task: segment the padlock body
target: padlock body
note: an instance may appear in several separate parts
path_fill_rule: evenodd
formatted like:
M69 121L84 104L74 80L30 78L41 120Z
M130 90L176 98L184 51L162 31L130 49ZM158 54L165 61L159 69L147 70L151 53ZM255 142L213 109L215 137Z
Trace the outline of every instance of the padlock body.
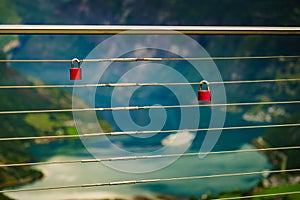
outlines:
M209 90L199 90L198 93L198 101L209 101L210 103L211 99L211 94Z
M70 68L70 80L81 80L82 79L82 75L81 68Z

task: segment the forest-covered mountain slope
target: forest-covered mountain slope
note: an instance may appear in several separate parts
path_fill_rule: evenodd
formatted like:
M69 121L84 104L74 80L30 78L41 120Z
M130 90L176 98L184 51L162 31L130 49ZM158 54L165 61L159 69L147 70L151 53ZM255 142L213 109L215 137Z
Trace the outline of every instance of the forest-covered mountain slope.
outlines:
M74 134L76 131L74 127L68 127L64 125L65 122L72 119L72 113L65 113L63 114L22 114L0 115L1 126L0 133L0 137L10 137L33 136L57 134ZM26 110L53 109L70 108L72 104L72 95L68 92L56 89L51 90L43 89L0 89L0 111ZM0 162L4 164L7 163L15 163L30 162L34 160L34 157L25 148L34 143L34 141L1 141L0 150ZM8 167L4 168L0 168L0 188L6 187L29 182L41 177L41 173L28 167ZM0 63L0 85L32 85L36 84L37 80L23 77L19 72L6 66L6 63ZM1 55L1 59L5 58L3 52Z
M78 134L73 123L72 112L69 113L13 114L0 114L0 137L2 138L37 136L47 135ZM63 109L72 108L72 95L70 92L54 88L46 89L39 88L37 89L0 89L0 111L6 111L56 109ZM26 149L32 144L44 142L50 142L47 140L18 140L14 141L0 141L0 164L19 163L34 162L35 160L34 156ZM25 165L24 167L0 167L0 189L31 182L42 177L42 173ZM15 85L19 86L24 85L30 85L43 84L42 82L32 78L27 78L15 70L7 66L6 63L0 63L0 85ZM109 129L109 125L101 119L100 123ZM0 59L5 59L5 55L1 53ZM81 106L88 107L83 101ZM5 197L0 195L0 199ZM77 103L81 101L77 99Z
M151 0L133 1L129 0L121 1L110 1L102 0L98 1L78 0L73 1L69 0L62 1L56 0L50 2L43 0L26 2L19 0L2 0L0 23L7 24L21 23L26 24L109 24L136 25L140 24L151 25L193 25L276 26L300 26L300 6L297 0L278 1L256 0L246 3L242 1L221 1L213 0L208 2L195 0L183 1L175 0L165 1ZM82 59L107 36L91 36L79 35L67 36L55 35L51 36L23 35L1 35L0 46L11 58L18 59L63 59L77 57ZM205 35L203 36L193 36L208 52L212 57L219 56L247 56L280 55L298 55L299 49L300 37L287 35L281 36L276 35L270 36L227 36L221 35L213 36ZM215 61L221 73L224 80L257 79L292 78L300 76L299 59L267 59L265 60ZM244 85L228 86L227 93L229 100L242 101L250 98L254 100L279 100L282 96L295 99L299 96L297 90L300 84L290 83L278 84L262 84L243 89ZM66 70L69 66L56 67L51 63L43 63L39 64L29 64L25 67L17 64L11 65L22 72L33 76L37 76L44 81L52 83L67 83Z
M212 0L208 1L200 0L170 0L166 1L154 0L142 0L138 1L126 0L109 1L105 0L94 1L84 0L37 0L33 1L13 0L1 0L0 7L0 24L111 24L134 25L205 25L262 26L300 26L300 7L299 0L272 1L268 0L255 0L247 2L240 0ZM13 59L63 59L76 57L83 58L97 45L104 40L105 36L74 36L0 35L0 49ZM300 37L296 35L250 36L226 36L222 35L206 36L193 36L208 52L212 56L252 56L275 55L299 55L300 49ZM267 60L215 61L224 80L248 80L263 79L300 78L300 59L269 59ZM74 133L74 129L63 126L63 122L72 118L70 114L54 115L44 114L40 115L20 115L0 116L1 129L0 133L2 137L33 135L44 135L61 131ZM69 93L59 90L28 90L6 89L0 91L0 110L69 108L71 97ZM226 87L228 102L280 101L299 100L300 82L288 82L290 83L241 85L230 85ZM35 84L37 80L24 78L21 73L37 77L48 83L62 83L67 79L65 74L57 72L67 71L69 66L63 69L53 68L51 64L25 66L12 64L10 69L5 64L1 64L0 71L0 84ZM12 144L3 141L0 147L1 154L0 161L4 163L13 162L28 162L34 159L26 150L27 143L16 142ZM271 146L299 145L299 129L294 128L280 129L266 133L262 138ZM38 178L42 174L29 168L21 168L17 170L5 168L1 171L0 186L4 187L6 183L12 184L21 178L31 177ZM299 105L285 106L281 114L272 116L272 122L295 123L299 122ZM270 110L278 110L283 107L271 106L260 106L251 108L227 108L233 111L246 112L247 116L255 116L262 111L268 115ZM297 156L299 150L282 152L290 156L287 162L287 168L299 167ZM281 159L273 159L276 163ZM34 123L38 117L39 123ZM13 68L20 70L17 73Z

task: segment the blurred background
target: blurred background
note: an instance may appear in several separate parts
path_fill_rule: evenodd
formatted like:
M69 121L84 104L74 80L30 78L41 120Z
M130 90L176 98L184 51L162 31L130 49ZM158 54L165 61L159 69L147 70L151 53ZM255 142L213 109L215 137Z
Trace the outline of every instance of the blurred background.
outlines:
M255 0L248 2L237 0L212 0L208 1L192 0L183 1L175 0L160 1L156 0L117 0L113 1L103 0L35 0L31 1L13 0L0 0L0 24L90 25L181 25L204 26L300 26L300 5L298 0L275 1L263 0ZM36 167L0 167L0 188L4 190L12 187L19 189L130 180L220 174L279 169L295 169L300 168L299 149L276 151L214 155L210 155L202 159L195 157L182 157L169 166L154 172L135 174L114 170L102 163L57 165L40 165ZM117 198L132 199L187 199L212 198L233 195L246 195L300 190L299 173L283 173L285 174L258 175L172 182L166 182L124 186L81 189L10 193L0 195L0 199L113 199ZM83 60L102 42L112 37L111 35L0 35L0 60L37 59L70 60L75 57ZM87 149L79 139L50 141L52 140L0 141L0 164L48 161L61 161L93 158L87 150L94 149L100 158L118 156L108 144L100 140L84 140ZM210 57L255 56L300 56L300 35L190 35L207 53ZM299 58L271 59L212 60L223 81L254 80L297 79L300 75L300 65ZM77 135L72 113L40 113L38 114L0 114L0 137L44 136L49 135ZM223 131L213 151L238 150L245 149L296 146L300 144L299 127L258 129ZM48 84L55 85L74 84L69 79L70 63L31 62L27 63L0 62L0 86L13 85L39 85ZM19 110L62 109L72 108L72 89L39 88L37 89L0 89L0 111ZM281 105L228 106L226 111L220 108L215 111L227 116L224 127L299 123L299 104L294 104ZM181 103L171 89L162 87L139 87L129 98L129 105L112 97L115 88L98 87L94 96L84 92L76 98L81 107L91 107L91 101L95 101L95 107L128 106L159 105L173 105ZM299 101L300 84L296 81L274 83L229 84L225 86L226 103L278 101ZM155 73L150 73L147 67L134 71L139 63L112 63L101 78L98 83L114 83L120 80L125 73L134 72L123 82L181 82L175 76L168 76L169 71L161 67L155 68ZM148 138L123 137L113 137L108 140L115 145L130 152L152 152L165 146L175 133L169 133ZM165 65L175 70L189 82L200 82L203 77L186 61L152 62L148 65ZM178 144L169 153L184 149L186 153L198 152L206 134L186 132L182 137L184 145ZM123 130L114 119L112 111L97 112L99 122L104 132ZM179 129L181 109L166 109L166 122L162 130ZM173 53L149 49L145 51L132 51L122 57L176 57ZM130 111L130 115L135 123L142 127L152 122L149 110ZM198 108L190 113L201 112L201 120L190 128L203 128L208 126L212 110L208 108ZM190 97L183 92L188 90L182 86L179 90L185 98L185 104L197 104L197 96L198 85L192 85L193 92ZM150 161L127 161L119 164L130 168L163 162L154 159ZM115 56L109 50L126 45L128 41L115 40L107 52L102 53L98 58L107 58ZM187 44L182 44L177 52L185 52L186 57L193 57L194 53ZM156 42L172 46L172 38L167 36L157 36ZM83 69L83 83L89 83L88 75L93 73L93 67ZM285 199L300 199L299 195L286 195ZM211 85L211 90L218 96L218 86ZM143 40L131 39L137 47ZM164 113L156 113L153 117L158 118ZM118 97L125 97L125 89ZM135 131L132 126L125 129ZM191 113L190 122L194 119Z

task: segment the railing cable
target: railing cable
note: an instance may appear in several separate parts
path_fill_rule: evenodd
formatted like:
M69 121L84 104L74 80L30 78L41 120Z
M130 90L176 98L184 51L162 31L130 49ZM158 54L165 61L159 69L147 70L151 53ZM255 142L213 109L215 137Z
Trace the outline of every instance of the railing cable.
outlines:
M132 26L89 26L83 25L79 26L65 25L0 25L0 34L211 34L234 35L240 35L244 34L251 35L274 35L280 34L291 35L300 34L300 27L243 27L237 26L233 27L227 26ZM285 170L259 171L208 175L179 177L150 179L119 181L99 183L33 188L21 189L1 190L0 193L5 193L35 191L42 191L73 188L84 188L106 186L111 186L135 184L164 182L169 181L179 181L201 179L227 177L245 176L250 175L268 175L271 173L294 172L299 172L300 169L286 169ZM46 136L7 138L0 138L0 141L43 139L55 139L98 136L110 136L136 134L169 133L174 132L197 131L222 130L233 130L261 128L290 127L300 126L300 124L278 124L249 126L223 127L177 130L141 131L115 132L105 133L97 133L77 135L68 135ZM97 109L102 110L130 110L160 108L185 108L211 106L238 106L276 104L296 104L300 101L283 101L281 102L250 102L242 103L220 104L186 105L162 106L146 106L126 107L104 108L71 109L49 110L9 111L0 111L0 114L39 113L44 112L66 112L89 111ZM149 61L173 61L188 60L192 61L211 60L273 59L279 59L300 58L300 56L238 56L236 57L189 58L120 58L98 59L86 59L80 60L86 62L126 62ZM26 86L0 86L0 89L43 88L66 87L93 87L106 86L110 87L135 86L148 86L187 85L200 84L198 83L113 83L111 84L98 84L72 85L48 85ZM167 157L178 155L179 154L163 155L124 157L72 161L60 161L63 162L83 162L85 163L92 162L139 159ZM279 147L259 149L233 150L229 151L209 152L206 154L236 153L243 152L281 150L298 149L299 145L292 147ZM277 82L297 81L300 79L259 80L216 82L210 83L213 84L259 83L264 82L272 83ZM272 196L292 194L299 194L300 190L299 191L285 192L269 194L263 194L241 197L224 198L221 200L232 199L240 199L256 197ZM36 62L63 62L61 63L71 62L71 60L0 60L0 62L17 62L21 63ZM2 167L46 164L63 164L50 162L6 164ZM188 153L183 156L199 155L199 153Z
M246 199L262 197L281 196L279 195L289 195L300 194L300 191L290 191L288 192L275 193L263 194L251 195L247 196L233 197L227 197L223 198L211 199L212 200L231 200L242 199Z
M18 163L14 163L0 164L0 167L11 167L30 166L43 165L64 164L85 163L97 163L111 161L128 161L132 160L149 159L165 158L172 157L186 157L202 155L217 155L221 154L238 153L243 153L260 152L284 150L291 150L300 149L300 146L288 146L286 147L279 147L265 148L251 149L229 150L224 151L204 152L185 153L181 154L172 154L152 155L148 155L138 156L116 157L107 158L93 159L69 160L65 161L50 161L36 162Z
M272 56L239 56L217 57L165 57L142 57L120 58L112 58L90 59L81 59L80 62L129 62L148 61L197 61L218 60L240 60L261 59L285 59L300 58L300 56L298 55L291 55L287 56L281 55L274 55ZM0 63L45 63L43 62L52 63L71 63L72 60L64 59L11 59L7 59L3 60L0 60Z
M91 133L76 135L55 135L41 136L19 137L8 137L0 138L0 141L7 141L26 140L47 139L49 140L60 139L74 138L85 137L107 136L117 136L132 135L153 134L171 133L182 132L195 132L206 131L229 130L250 129L270 128L289 127L296 127L300 126L300 123L294 123L292 124L283 124L261 125L245 126L223 127L206 128L190 129L185 129L163 130L141 131L131 131L113 132L95 133Z
M183 34L212 35L279 35L300 35L300 27L296 27L278 26L274 27L268 26L161 26L129 25L0 25L0 34L36 34L59 35L83 35L95 35L128 34L148 34L166 34L170 35L179 34Z
M273 102L253 102L231 103L209 104L205 104L177 105L168 105L164 106L160 105L146 106L133 106L119 107L115 107L87 108L80 108L60 109L38 110L27 110L5 111L0 111L0 115L15 114L24 114L45 113L53 113L70 112L74 112L95 111L112 111L129 110L160 109L167 109L184 108L188 108L209 107L213 107L234 106L243 106L264 105L273 105L294 104L299 104L300 102L300 101L277 101Z
M71 185L59 186L47 187L31 188L23 189L1 190L0 189L0 193L4 193L23 192L36 191L55 190L62 189L83 188L98 187L109 186L126 185L135 184L156 183L160 182L179 181L193 180L204 179L212 178L231 177L241 176L254 175L261 175L273 173L293 172L297 172L300 171L300 169L288 169L284 170L270 170L260 171L250 172L232 173L222 174L206 175L194 176L178 177L168 178L146 179L137 180L121 181L110 182L100 183L84 184L80 185Z
M200 82L174 82L172 83L106 83L92 84L88 84L56 85L9 85L4 85L0 86L0 89L24 89L43 88L69 88L90 87L124 87L145 86L170 86L191 85L199 85ZM258 83L270 83L289 82L300 81L300 78L290 78L286 79L279 79L259 80L245 80L229 81L209 82L210 85L231 84L237 84Z

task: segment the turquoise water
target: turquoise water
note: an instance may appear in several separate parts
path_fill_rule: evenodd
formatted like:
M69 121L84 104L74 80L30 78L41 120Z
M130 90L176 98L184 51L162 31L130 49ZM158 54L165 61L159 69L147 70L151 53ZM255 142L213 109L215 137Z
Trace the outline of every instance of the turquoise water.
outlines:
M272 168L266 157L258 152L254 153L244 153L209 155L201 159L197 156L185 157L180 157L170 165L161 166L169 161L166 159L148 159L100 163L53 165L43 165L36 167L45 174L44 178L31 184L19 187L23 189L27 188L52 187L66 185L78 185L96 183L104 183L118 181L170 178L258 171ZM181 181L173 181L116 186L53 190L47 191L12 193L8 196L19 199L91 199L124 197L131 198L138 195L151 196L158 194L171 195L189 197L193 196L198 198L205 193L212 193L216 194L223 191L230 191L238 189L248 189L254 187L263 177L259 175L252 176L239 176L227 178L217 178ZM101 112L100 116L110 123L116 131L157 130L169 130L203 128L207 128L210 122L219 122L225 112L223 108L192 108L185 112L181 109L171 109L159 110L155 109L134 111L117 111L117 117L113 112L105 111ZM86 100L93 107L112 107L156 105L185 105L198 104L197 97L197 92L199 85L185 85L187 86L153 87L99 87L94 91L90 88L80 88L73 94ZM149 62L149 66L136 63L127 66L123 63L113 63L108 70L104 72L99 83L149 83L196 82L203 79L202 74L206 74L210 81L220 81L216 72L212 70L214 66L212 62L201 62L197 68L201 68L201 75L189 64L178 62L175 66L168 65L164 66ZM121 156L127 156L115 151L115 147L134 153L147 153L164 148L177 132L167 134L158 134L151 137L109 137L109 144L100 138L83 141L91 153L98 158ZM93 158L85 149L80 142L72 141L59 141L35 146L30 149L39 160L58 161L86 159ZM259 136L266 130L250 129L224 131L212 151L244 149L254 148L250 145L253 139ZM199 152L207 132L186 132L181 135L175 145L171 146L166 151L162 150L159 154L168 154L183 151L188 152ZM250 125L258 124L242 120L242 113L233 114L227 112L224 127ZM226 103L225 89L219 85L211 86L213 103ZM85 77L90 77L81 84L88 84L93 74L99 80L99 74L95 73L96 66L103 71L102 67L92 65L85 68ZM239 102L240 100L227 98L227 103ZM127 173L144 170L148 172L142 173ZM217 118L211 119L214 110ZM180 122L182 115L184 120L182 127ZM82 122L86 121L86 116L82 116ZM112 54L103 57L117 57ZM188 57L200 57L195 54ZM76 118L77 111L72 115ZM153 168L157 169L152 171L148 169ZM131 119L136 123L131 124Z
M100 163L53 165L41 165L36 168L40 170L46 175L43 179L19 188L24 188L47 187L65 185L77 185L93 183L100 183L118 181L150 179L206 175L259 171L272 168L265 156L257 152L251 153L238 153L214 155L209 155L201 159L197 156L181 157L175 162L168 166L153 172L137 174L121 172L106 166L107 163ZM17 199L81 199L104 198L112 198L121 197L130 199L134 196L140 195L152 197L157 194L171 195L189 197L191 196L198 197L205 193L218 193L224 191L230 191L238 189L248 189L254 186L262 179L262 175L253 175L249 176L244 176L178 181L116 186L72 189L66 189L47 191L12 193L7 195ZM52 161L57 161L87 159L92 157L80 144L80 142L73 141L66 145L66 141L54 142L49 144L37 145L30 150L43 160ZM263 133L263 129L253 130L245 130L235 131L224 131L213 151L240 149L248 149L253 148L250 144L251 140ZM165 160L161 158L138 161L118 161L119 165L130 169L137 166L146 167L150 161L152 165L159 164ZM204 134L199 132L188 152L197 152ZM238 124L245 123L238 114L228 114L231 120L226 122L226 126L231 126L236 123ZM97 151L104 157L109 157L113 155L112 150L109 146L98 146ZM126 148L137 150L147 148L136 145L130 145ZM161 143L163 144L169 136L166 135L161 137ZM122 145L120 139L117 145ZM180 144L174 147L175 148L180 148ZM184 136L187 138L189 132Z
M47 165L37 167L45 174L45 178L32 184L21 187L22 188L45 187L63 185L72 185L92 183L99 183L117 181L177 177L185 176L208 175L226 173L232 173L256 171L270 168L266 158L262 155L258 153L237 153L235 154L211 155L201 160L196 157L189 157L181 158L171 165L165 168L152 173L140 174L130 174L116 171L98 163L90 164L69 164L61 166L59 165ZM19 199L55 199L90 198L127 197L139 195L145 195L150 196L156 194L168 194L182 196L200 196L204 193L215 193L223 191L229 191L237 189L247 189L253 187L263 177L259 175L253 176L245 176L225 178L214 178L210 179L168 182L122 186L101 187L57 190L49 191L12 193L8 196ZM87 157L68 156L56 155L47 160L52 161L80 159L86 159ZM252 148L250 145L242 145L239 149L245 149ZM159 162L159 159L152 159L152 162ZM132 165L135 163L128 161L127 165Z

